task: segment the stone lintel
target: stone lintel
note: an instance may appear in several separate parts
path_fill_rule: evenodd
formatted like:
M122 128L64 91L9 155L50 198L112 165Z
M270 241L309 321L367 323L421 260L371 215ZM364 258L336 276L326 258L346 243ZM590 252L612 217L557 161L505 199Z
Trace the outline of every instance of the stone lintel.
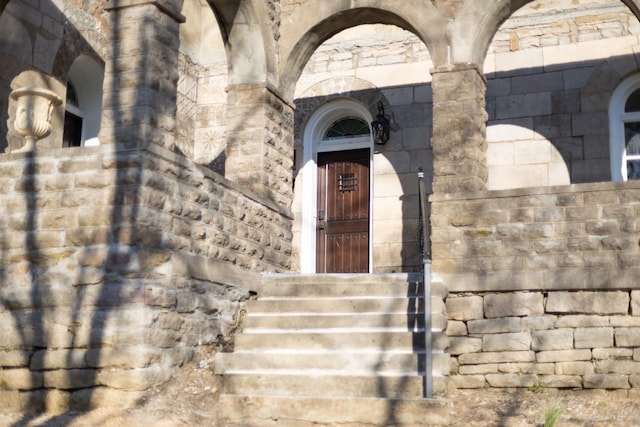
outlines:
M186 20L185 16L181 14L179 10L176 10L176 6L169 0L109 0L107 4L106 3L103 10L110 11L133 7L148 5L153 5L179 23L184 23Z

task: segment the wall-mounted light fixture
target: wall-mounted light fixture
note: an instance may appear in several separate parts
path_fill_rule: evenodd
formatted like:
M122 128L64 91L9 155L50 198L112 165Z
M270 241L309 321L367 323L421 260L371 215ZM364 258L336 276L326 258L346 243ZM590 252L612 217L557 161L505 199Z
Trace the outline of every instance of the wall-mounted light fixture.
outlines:
M375 120L371 123L374 143L379 144L385 144L389 140L390 124L389 119L385 115L383 103L380 101L378 104L378 113Z

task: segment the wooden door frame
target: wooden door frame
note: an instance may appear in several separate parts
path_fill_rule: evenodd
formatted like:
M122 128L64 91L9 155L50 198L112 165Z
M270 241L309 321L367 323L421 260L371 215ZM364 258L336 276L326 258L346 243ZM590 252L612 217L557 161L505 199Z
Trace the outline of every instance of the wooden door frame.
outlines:
M370 181L369 202L369 273L373 273L373 208L372 204L373 196L373 140L370 136L328 141L321 141L323 133L337 120L348 116L362 118L365 122L370 123L372 119L371 113L362 105L350 99L335 99L321 106L310 118L305 128L303 145L302 188L302 210L300 252L300 272L306 274L316 273L316 242L317 206L317 156L319 152L332 152L368 148L370 153L369 166Z

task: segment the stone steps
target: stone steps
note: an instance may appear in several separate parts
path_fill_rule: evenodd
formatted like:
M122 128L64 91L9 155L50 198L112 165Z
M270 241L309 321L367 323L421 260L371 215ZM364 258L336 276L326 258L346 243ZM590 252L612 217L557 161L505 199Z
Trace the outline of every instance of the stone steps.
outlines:
M378 426L436 426L449 425L451 421L451 402L441 399L426 400L422 399L357 398L353 399L334 398L245 395L222 395L220 401L220 417L225 420L225 427L290 427L347 426L369 427Z
M415 275L399 274L375 275L264 275L257 299L248 304L242 332L235 337L234 353L217 353L215 360L215 372L224 376L222 420L228 425L248 426L325 424L384 425L392 410L398 407L415 409L415 415L404 414L395 425L416 425L416 419L432 421L444 416L446 405L443 401L421 399L424 392L424 319L422 300ZM432 329L434 390L443 393L446 388L445 375L448 371L449 357L443 350L447 347L446 320L441 312L444 290L438 289L431 305L436 310L433 323L439 325ZM426 412L434 414L432 420Z

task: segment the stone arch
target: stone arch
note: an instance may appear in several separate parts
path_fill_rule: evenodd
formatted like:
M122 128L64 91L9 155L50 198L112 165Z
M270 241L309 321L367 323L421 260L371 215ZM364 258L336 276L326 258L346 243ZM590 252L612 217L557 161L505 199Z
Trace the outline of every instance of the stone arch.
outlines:
M362 1L359 7L353 8L349 2L332 2L321 8L308 3L295 9L286 21L292 24L283 29L280 77L280 88L287 98L293 94L296 83L305 65L311 56L322 43L334 35L346 29L366 24L383 24L394 25L414 33L427 47L435 64L441 63L447 56L447 21L432 3L413 0L400 3L381 0Z
M369 82L355 77L340 77L319 82L307 89L295 103L296 107L295 121L294 125L295 131L295 141L296 147L302 143L302 132L306 124L309 119L319 107L334 99L339 98L351 99L362 105L368 110L372 117L376 117L378 102L383 102L384 105L390 105L381 91Z
M72 25L68 25L64 27L62 43L53 62L52 75L59 80L64 82L72 64L81 56L87 56L98 62L104 66L104 59L106 50L108 46L106 40L103 35L94 30L89 29L81 30Z
M499 31L501 25L518 10L536 0L499 0L494 2L477 2L469 1L465 2L460 13L451 26L451 63L458 64L470 63L476 65L482 70L484 60L495 34ZM629 8L634 15L640 19L640 0L619 0Z
M239 2L230 2L223 0L208 0L218 21L227 53L229 69L229 84L234 85L268 82L274 73L276 60L276 42L279 30L279 16L275 2L271 0L264 2L253 2L249 0L243 0Z

